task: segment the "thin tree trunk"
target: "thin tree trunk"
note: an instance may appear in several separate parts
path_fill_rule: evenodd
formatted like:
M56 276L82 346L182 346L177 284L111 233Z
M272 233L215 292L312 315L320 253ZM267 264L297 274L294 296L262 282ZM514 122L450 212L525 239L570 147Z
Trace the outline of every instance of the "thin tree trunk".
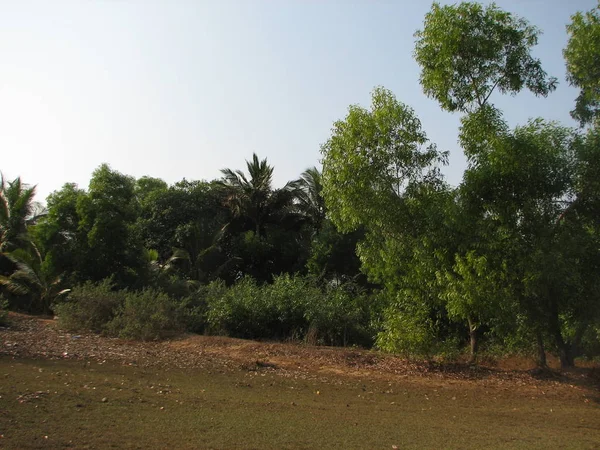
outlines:
M537 359L537 363L538 367L543 368L547 368L547 362L545 349L543 339L543 337L540 331L536 332L537 347L538 355Z
M469 363L473 365L476 361L478 348L477 327L469 317L468 321L470 340L470 358Z
M556 301L552 296L552 291L551 294L551 309L550 324L556 345L559 351L559 356L561 364L561 368L564 369L574 367L574 363L572 353L572 348L564 339L562 335L558 311L558 306Z
M559 328L555 329L555 336L556 344L558 348L559 352L559 356L561 364L561 368L564 369L574 367L574 361L571 347L563 338Z

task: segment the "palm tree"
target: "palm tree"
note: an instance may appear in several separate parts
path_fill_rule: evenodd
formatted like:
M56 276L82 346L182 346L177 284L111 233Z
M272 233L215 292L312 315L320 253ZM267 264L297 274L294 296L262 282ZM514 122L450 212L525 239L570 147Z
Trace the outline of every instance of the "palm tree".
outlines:
M298 192L298 181L288 182L282 189L273 189L272 185L273 167L269 166L266 159L260 160L257 155L253 154L252 161L246 161L249 178L240 170L222 169L223 179L220 183L224 193L224 204L229 207L234 217L240 224L242 228L253 230L258 237L264 237L266 233L266 225L271 224L283 224L291 219L297 219L295 200Z
M324 200L322 196L323 185L322 182L322 174L315 166L304 171L298 181L298 185L299 189L297 197L298 205L299 210L312 222L315 230L320 230L326 215L326 209Z
M15 295L29 295L31 303L27 309L31 309L36 301L40 302L37 309L48 311L50 302L58 292L57 288L60 282L59 278L51 280L47 279L41 268L42 259L37 247L33 241L29 232L29 227L36 224L38 220L47 213L38 203L33 201L35 193L35 186L26 186L19 177L8 183L0 173L0 286Z
M28 263L15 259L14 262L16 266L16 270L8 276L0 275L0 286L4 287L9 292L18 296L27 296L29 299L29 305L21 305L22 308L30 312L50 313L52 304L55 299L71 291L68 289L61 289L62 279L61 277L50 278L40 267L35 264Z
M35 186L30 187L24 184L19 177L11 182L6 182L3 176L0 173L0 252L7 253L19 249L32 250L39 255L28 231L28 227L35 224L39 219L45 215L45 211L36 203L32 200L35 194Z

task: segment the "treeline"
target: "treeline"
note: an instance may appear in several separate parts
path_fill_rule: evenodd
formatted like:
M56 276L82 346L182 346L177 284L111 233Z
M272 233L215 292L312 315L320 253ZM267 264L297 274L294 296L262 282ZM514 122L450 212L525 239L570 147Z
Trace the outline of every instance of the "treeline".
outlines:
M467 347L474 362L482 344L490 351L524 351L537 355L538 364L545 365L547 350L559 354L563 367L573 365L575 357L600 355L600 75L597 64L600 53L600 8L573 16L565 55L569 83L581 91L571 115L582 124L579 130L537 118L513 129L492 102L498 94L516 94L525 89L544 98L556 89L557 82L530 53L540 32L525 20L492 6L463 3L449 6L433 5L416 37L415 57L421 68L421 84L426 95L438 101L444 110L462 114L459 142L469 162L459 187L448 186L439 168L448 163L448 154L429 142L414 111L385 89L375 88L370 109L351 105L347 116L334 124L330 138L322 146L323 174L313 167L280 189L272 186L273 167L254 155L244 171L227 169L213 182L183 180L170 186L158 178L133 179L102 164L93 174L87 191L71 183L48 197L46 211L34 210L33 189L16 180L2 183L0 209L0 285L11 307L26 311L57 314L65 327L90 329L130 338L160 338L184 330L253 338L298 339L336 345L364 345L412 355L456 354Z

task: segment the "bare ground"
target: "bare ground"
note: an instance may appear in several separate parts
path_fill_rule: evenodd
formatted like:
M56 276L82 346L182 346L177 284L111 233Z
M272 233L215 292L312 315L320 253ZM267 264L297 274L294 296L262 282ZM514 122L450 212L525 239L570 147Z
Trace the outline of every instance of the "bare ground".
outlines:
M131 366L203 369L221 371L267 371L286 377L332 381L356 379L435 384L468 384L499 389L542 392L546 395L585 397L586 401L600 402L600 368L592 365L561 373L557 370L541 373L535 369L532 361L517 357L487 363L474 367L460 363L437 363L429 361L412 361L396 356L363 349L310 346L300 343L283 343L261 342L213 336L187 335L177 339L159 342L137 342L105 337L95 334L72 334L60 330L54 320L11 313L9 327L0 329L0 355L18 358L32 358L104 361L112 361Z

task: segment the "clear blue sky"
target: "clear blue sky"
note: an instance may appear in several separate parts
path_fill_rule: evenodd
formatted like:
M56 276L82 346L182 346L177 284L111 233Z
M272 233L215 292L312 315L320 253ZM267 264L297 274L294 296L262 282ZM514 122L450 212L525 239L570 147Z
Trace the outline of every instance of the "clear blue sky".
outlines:
M0 5L0 169L9 179L20 175L26 182L38 185L39 200L68 181L87 187L92 170L105 161L117 170L138 177L145 175L160 177L170 183L183 179L215 179L224 167L243 168L254 151L274 164L276 185L295 178L309 166L318 165L320 144L328 138L333 121L344 117L349 104L368 105L371 88L382 84L415 109L432 141L451 153L448 181L458 184L466 163L456 142L459 116L446 113L422 94L418 81L419 69L412 57L415 30L421 27L430 1L256 0L252 1L120 0L1 0ZM526 94L497 100L513 125L540 116L573 125L568 114L577 93L566 84L562 51L567 39L565 27L574 12L594 8L596 0L499 0L497 5L524 17L544 31L534 53L542 59L546 71L560 79L559 89L545 100Z

